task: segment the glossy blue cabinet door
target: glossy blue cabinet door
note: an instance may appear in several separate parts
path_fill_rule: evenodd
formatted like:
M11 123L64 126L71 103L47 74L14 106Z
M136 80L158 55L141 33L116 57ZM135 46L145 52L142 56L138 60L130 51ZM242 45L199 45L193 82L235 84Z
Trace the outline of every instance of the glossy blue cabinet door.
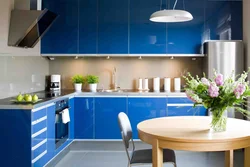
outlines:
M167 112L166 113L167 105L167 101L166 97L153 97L155 98L149 97L134 97L136 98L129 97L128 100L128 116L130 120L133 131L133 137L134 139L138 139L138 137L137 124L141 122L142 121L149 119L161 117L165 117Z
M69 101L69 111L70 115L69 130L69 138L71 142L74 138L74 116L75 110L74 112L75 108L74 103L74 98L70 98Z
M242 18L243 18L242 11L242 2L243 4L242 0L230 1L215 1L205 0L206 5L205 8L205 16L206 16L205 20L204 33L206 37L207 35L209 39L214 40L241 40L244 38L242 37L243 31L242 27L243 23Z
M94 98L92 97L75 97L74 100L75 107L74 120L74 135L75 139L93 139L94 137Z
M47 107L47 154L48 160L49 160L54 157L55 153L55 147L56 149L55 144L55 105L50 105L52 106Z
M160 8L160 1L152 0L131 0L129 8L130 12L129 23L129 31L130 29L129 38L129 53L134 54L166 54L166 24L162 23L158 23L152 22L149 19L152 13L159 10Z
M78 0L43 0L42 4L44 9L45 8L46 8L59 15L59 16L55 21L51 27L42 39L41 44L41 53L44 54L74 54L78 53L78 4Z
M205 116L207 115L207 111L205 107L201 106L193 107L193 103L190 99L183 97L176 97L174 98L168 98L167 109L167 116Z
M98 20L97 15L97 10L98 4L97 0L80 0L79 3L79 53L82 54L96 54L97 52L97 41L98 37L97 36L98 32L97 21Z
M121 135L118 123L118 113L123 112L127 113L127 98L125 97L98 97L96 98L95 99L95 139L121 139Z
M98 3L98 54L128 54L128 15L129 15L128 11L128 7L129 1L127 0L99 0Z
M2 151L1 160L1 166L6 167L28 166L27 167L31 166L31 138L32 133L31 130L31 111L29 110L11 110L1 109L0 111L2 115L0 118L0 126L2 129L0 140L0 146L3 152Z
M186 1L184 6L182 2L177 3L176 8L176 9L180 9L183 10L183 8L189 12L193 15L193 20L187 22L171 23L167 23L167 53L170 54L199 54L201 53L202 39L202 35L204 23L204 13L205 1L203 0L188 0L190 1ZM170 6L173 7L175 1L171 1Z

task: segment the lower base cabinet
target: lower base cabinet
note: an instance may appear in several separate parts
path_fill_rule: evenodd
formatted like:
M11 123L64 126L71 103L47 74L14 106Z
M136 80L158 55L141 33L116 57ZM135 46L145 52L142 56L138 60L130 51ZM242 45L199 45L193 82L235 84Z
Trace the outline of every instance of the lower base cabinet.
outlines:
M128 100L128 116L130 120L133 132L133 138L135 139L139 139L138 134L137 128L137 124L141 122L142 121L149 119L163 117L167 116L167 101L166 97L159 97L155 96L157 97L129 97Z
M96 97L95 100L95 139L121 139L121 135L118 122L118 114L121 112L127 113L127 98L126 96L124 97Z

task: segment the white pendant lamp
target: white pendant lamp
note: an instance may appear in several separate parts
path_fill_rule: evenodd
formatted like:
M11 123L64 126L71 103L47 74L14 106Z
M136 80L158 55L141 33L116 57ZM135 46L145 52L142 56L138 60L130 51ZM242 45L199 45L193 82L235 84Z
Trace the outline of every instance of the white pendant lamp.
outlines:
M157 22L166 22L164 23L171 22L183 22L192 20L193 18L192 14L187 11L183 10L175 10L175 6L176 6L178 0L176 0L174 5L173 10L160 10L153 13L150 17L150 21Z

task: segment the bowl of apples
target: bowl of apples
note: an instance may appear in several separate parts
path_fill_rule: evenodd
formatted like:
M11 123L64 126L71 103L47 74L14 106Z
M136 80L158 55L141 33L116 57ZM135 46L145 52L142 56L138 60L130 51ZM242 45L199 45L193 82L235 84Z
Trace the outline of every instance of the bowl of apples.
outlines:
M12 100L11 101L15 103L27 104L28 103L36 103L42 100L43 99L39 99L39 98L35 93L34 95L28 94L22 95L20 92L18 96L16 96L16 99Z

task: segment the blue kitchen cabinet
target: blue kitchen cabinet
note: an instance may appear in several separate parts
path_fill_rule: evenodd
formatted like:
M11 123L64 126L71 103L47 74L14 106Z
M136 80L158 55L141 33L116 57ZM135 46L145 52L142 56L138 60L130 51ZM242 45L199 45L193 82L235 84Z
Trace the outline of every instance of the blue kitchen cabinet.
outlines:
M48 31L44 36L41 41L41 53L44 54L76 54L79 52L78 45L79 45L78 38L79 34L78 33L78 10L79 6L78 4L78 0L43 0L42 4L43 8L46 8L59 15L59 16L55 21Z
M182 98L178 97L170 98L169 96L167 106L167 116L205 116L207 115L207 111L205 107L203 106L198 106L194 108L193 106L193 102L189 99L184 97Z
M75 97L74 104L75 108L74 119L74 138L77 139L93 139L94 137L94 98L92 97Z
M166 38L167 33L166 24L162 23L158 23L152 22L149 20L150 16L153 12L158 11L160 8L160 1L150 0L133 0L131 1L130 2L129 10L130 15L129 20L129 53L132 54L166 54L167 50L166 46L167 40L167 36Z
M141 122L142 121L149 119L163 117L167 116L167 98L165 97L159 97L155 96L157 97L129 97L128 100L128 116L130 120L133 131L133 137L134 139L138 139L137 124Z
M243 4L242 0L230 1L215 1L205 0L206 5L204 9L206 18L205 19L205 23L203 29L203 34L206 38L204 39L209 40L242 40L243 38L243 21L242 8Z
M98 30L97 24L98 16L97 14L98 0L82 0L80 1L79 2L79 54L97 54Z
M70 98L69 99L69 112L70 116L69 129L69 138L71 142L74 138L74 124L75 126L74 121L74 113L75 109L74 102L74 98L72 97Z
M184 4L181 2L177 3L176 8L177 9L186 10L192 14L193 18L191 21L185 22L171 23L167 23L167 36L166 34L167 40L167 53L170 54L200 54L201 52L201 47L202 35L205 17L204 12L205 5L205 1L203 0L190 0ZM170 7L172 8L174 5L175 1L170 1Z
M47 148L48 146L47 152L47 156L49 160L53 158L55 154L55 148L56 150L55 141L55 106L54 104L47 107Z
M129 33L128 26L128 20L129 12L128 8L129 1L127 0L99 0L98 3L98 54L128 54L128 31Z
M121 135L118 122L118 114L121 112L127 113L127 97L96 97L95 100L95 139L121 139Z

